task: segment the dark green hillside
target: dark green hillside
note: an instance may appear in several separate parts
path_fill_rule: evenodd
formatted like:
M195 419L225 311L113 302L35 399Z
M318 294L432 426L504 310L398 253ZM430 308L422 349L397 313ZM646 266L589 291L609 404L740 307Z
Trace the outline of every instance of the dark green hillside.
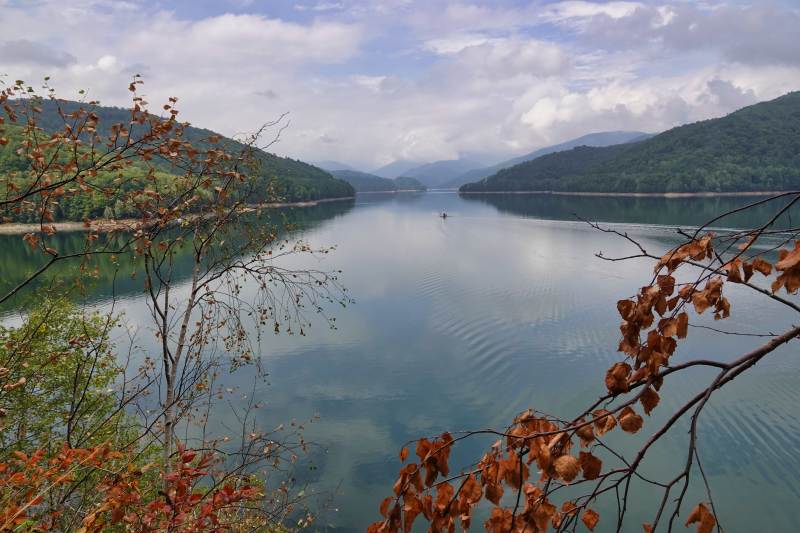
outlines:
M304 162L260 151L259 156L261 185L251 199L255 202L269 199L267 193L271 181L274 179L275 187L282 200L290 202L347 197L353 196L354 190L348 183L335 178L327 172ZM114 107L97 106L92 109L99 116L98 133L104 136L108 134L112 124L130 122L130 114L128 110ZM40 105L42 112L37 115L37 124L46 131L52 132L63 128L63 122L57 112L55 101L43 100ZM27 161L14 153L17 143L12 140L7 146L0 146L0 172L26 169ZM189 126L185 131L185 138L202 148L204 139L214 134L213 131ZM223 138L222 142L224 147L231 151L239 150L242 145L233 139ZM61 106L67 114L79 107L79 103L62 101ZM83 206L80 210L84 216L100 216L92 206ZM171 174L175 172L167 163L161 165L155 161L157 167L165 174ZM65 210L62 215L67 218L74 216Z
M390 179L380 177L372 174L350 170L335 170L330 173L338 178L347 182L354 188L356 192L378 192L395 191L397 187L394 181Z
M725 117L678 127L639 142L602 148L582 147L541 157L504 170L483 180L463 186L460 191L468 192L553 190L558 191L607 192L698 192L775 191L800 188L800 92L793 92L774 100L744 108Z
M506 191L540 191L561 190L565 177L580 176L615 158L623 152L629 149L629 144L606 147L597 147L581 146L565 151L548 154L527 162L505 169L479 182L464 185L459 190L463 192Z

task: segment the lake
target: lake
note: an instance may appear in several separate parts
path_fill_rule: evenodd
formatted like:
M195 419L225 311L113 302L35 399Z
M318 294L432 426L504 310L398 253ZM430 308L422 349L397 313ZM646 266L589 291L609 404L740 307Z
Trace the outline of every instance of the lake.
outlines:
M328 502L317 524L338 531L361 531L378 517L378 502L390 493L398 467L397 452L408 439L450 431L504 426L519 412L530 407L569 418L602 393L604 369L619 360L617 300L633 295L650 277L653 265L647 261L605 262L594 255L623 256L635 252L622 238L593 230L574 215L606 223L639 239L648 250L659 254L680 240L674 228L696 226L720 212L752 201L743 197L703 198L625 198L536 195L469 195L434 193L360 194L355 200L290 210L304 239L317 246L337 246L325 259L302 259L320 269L342 269L341 280L355 302L346 308L330 308L339 328L331 331L320 319L305 337L267 336L260 347L269 383L256 383L256 399L267 405L256 413L262 427L320 416L305 432L314 445L295 473L313 502ZM699 450L714 493L720 520L727 531L795 531L794 509L800 497L799 349L795 343L781 349L715 395L701 417ZM732 318L715 324L707 315L693 323L752 333L781 332L796 319L772 302L735 287L730 292ZM676 361L694 357L732 359L764 341L756 337L722 336L694 327L676 355ZM113 292L107 276L93 293L91 304L103 307L114 292L130 324L146 323L147 312L137 281L120 274ZM710 378L700 370L664 384L661 404L645 422L644 435ZM686 431L679 427L656 449L644 469L653 476L672 477L684 459ZM1 236L6 286L35 264L18 237ZM640 531L658 495L646 489L633 492L626 531ZM477 439L454 454L451 465L465 464L492 441ZM248 394L254 382L247 368L225 378L227 385ZM754 225L769 213L759 210L721 223L728 228ZM687 510L706 496L696 482L687 497ZM638 438L624 436L611 442L631 451ZM609 501L598 505L601 514L615 512ZM64 234L62 247L82 238ZM145 346L154 341L143 332L139 340ZM217 421L216 431L224 433L225 419ZM9 321L15 310L6 308Z

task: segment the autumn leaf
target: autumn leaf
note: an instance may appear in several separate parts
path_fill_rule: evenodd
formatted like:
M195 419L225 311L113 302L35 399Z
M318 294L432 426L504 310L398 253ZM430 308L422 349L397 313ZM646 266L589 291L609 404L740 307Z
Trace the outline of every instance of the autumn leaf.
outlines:
M771 274L772 270L772 265L768 262L760 258L755 258L752 263L753 269L761 273L762 275L767 276Z
M658 405L660 398L657 392L648 386L642 393L639 400L643 407L646 414L649 415L652 410Z
M580 452L579 457L580 465L585 479L590 480L597 479L602 471L602 460L588 452Z
M570 455L562 455L555 460L553 464L555 471L559 478L568 483L574 480L577 476L580 470L580 465L578 459Z
M689 318L687 312L681 312L676 318L676 323L677 327L676 332L678 339L685 339L688 334L688 330Z
M629 433L635 434L640 430L643 424L643 419L629 406L623 409L619 416L619 422L622 429Z
M616 427L617 421L613 415L608 410L603 409L592 412L595 419L595 431L598 436L601 436Z
M591 509L587 509L583 514L581 518L585 526L592 532L598 523L600 518L599 514L595 511Z
M632 368L628 363L618 362L608 369L606 373L605 382L607 389L613 394L623 393L628 391L628 378L632 372Z
M697 524L697 533L712 533L713 529L716 524L716 520L714 516L704 503L699 503L692 511L688 517L685 525L688 526L695 523Z
M400 451L399 456L401 462L404 462L408 456L409 452L409 451L407 447L403 447Z

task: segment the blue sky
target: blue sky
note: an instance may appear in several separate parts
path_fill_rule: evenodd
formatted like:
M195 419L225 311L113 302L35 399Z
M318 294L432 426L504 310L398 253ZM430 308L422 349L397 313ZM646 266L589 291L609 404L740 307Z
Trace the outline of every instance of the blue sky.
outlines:
M629 129L655 132L687 122L723 115L742 106L800 88L800 56L797 52L800 5L794 1L598 1L282 0L182 0L157 2L138 0L0 0L0 73L33 82L49 75L62 97L73 97L83 87L105 104L126 105L128 80L135 71L144 74L147 97L153 104L177 95L184 120L228 134L249 131L287 111L291 123L274 150L303 160L339 160L368 170L397 159L425 161L463 157L497 160L596 131Z

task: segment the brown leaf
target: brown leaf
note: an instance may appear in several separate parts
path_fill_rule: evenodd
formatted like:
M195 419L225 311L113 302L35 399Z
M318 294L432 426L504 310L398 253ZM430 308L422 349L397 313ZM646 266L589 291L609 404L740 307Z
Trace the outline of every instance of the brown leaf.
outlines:
M676 318L677 325L676 334L679 339L683 339L687 337L688 331L688 327L689 319L688 314L684 311L679 314Z
M422 511L422 503L416 495L407 493L404 497L403 516L403 530L407 532L411 531L414 522L416 518Z
M576 478L580 470L580 465L578 459L570 455L562 455L555 460L553 464L556 474L564 481L568 483Z
M403 447L400 451L399 456L401 462L404 462L408 456L409 452L409 451L407 447Z
M629 364L623 362L619 362L610 367L606 373L605 382L607 389L613 394L623 393L628 391L628 378L633 370Z
M580 452L579 456L579 460L581 468L582 469L584 478L588 480L593 480L598 478L602 470L602 460L588 452Z
M462 500L471 505L477 503L482 498L482 490L480 484L471 473L462 486L459 496Z
M619 416L619 422L622 429L629 433L635 434L640 430L643 424L643 419L629 406L623 409Z
M595 427L595 431L598 436L601 436L611 430L616 426L617 422L614 416L608 411L604 409L593 411L593 415L596 419L594 423Z
M576 434L580 437L581 446L587 446L595 440L594 432L593 428L591 424L586 424L576 430ZM582 419L579 423L585 423Z
M649 415L652 410L658 405L660 398L657 392L648 386L642 394L639 399L643 407L646 414Z
M767 276L771 274L772 270L772 265L766 261L761 258L755 258L752 263L753 269L761 273L762 275Z
M487 500L488 500L496 505L499 505L500 500L503 496L504 490L499 483L494 483L490 484L486 484L485 493Z
M599 522L600 516L597 512L591 509L587 509L583 514L581 518L585 526L592 532L596 526Z
M688 527L690 524L697 523L697 533L712 533L713 529L716 524L716 520L714 516L704 503L699 503L692 511L688 517L685 525Z
M784 271L799 265L800 263L800 239L795 244L795 249L791 251L783 250L780 251L780 260L775 265L775 270Z

